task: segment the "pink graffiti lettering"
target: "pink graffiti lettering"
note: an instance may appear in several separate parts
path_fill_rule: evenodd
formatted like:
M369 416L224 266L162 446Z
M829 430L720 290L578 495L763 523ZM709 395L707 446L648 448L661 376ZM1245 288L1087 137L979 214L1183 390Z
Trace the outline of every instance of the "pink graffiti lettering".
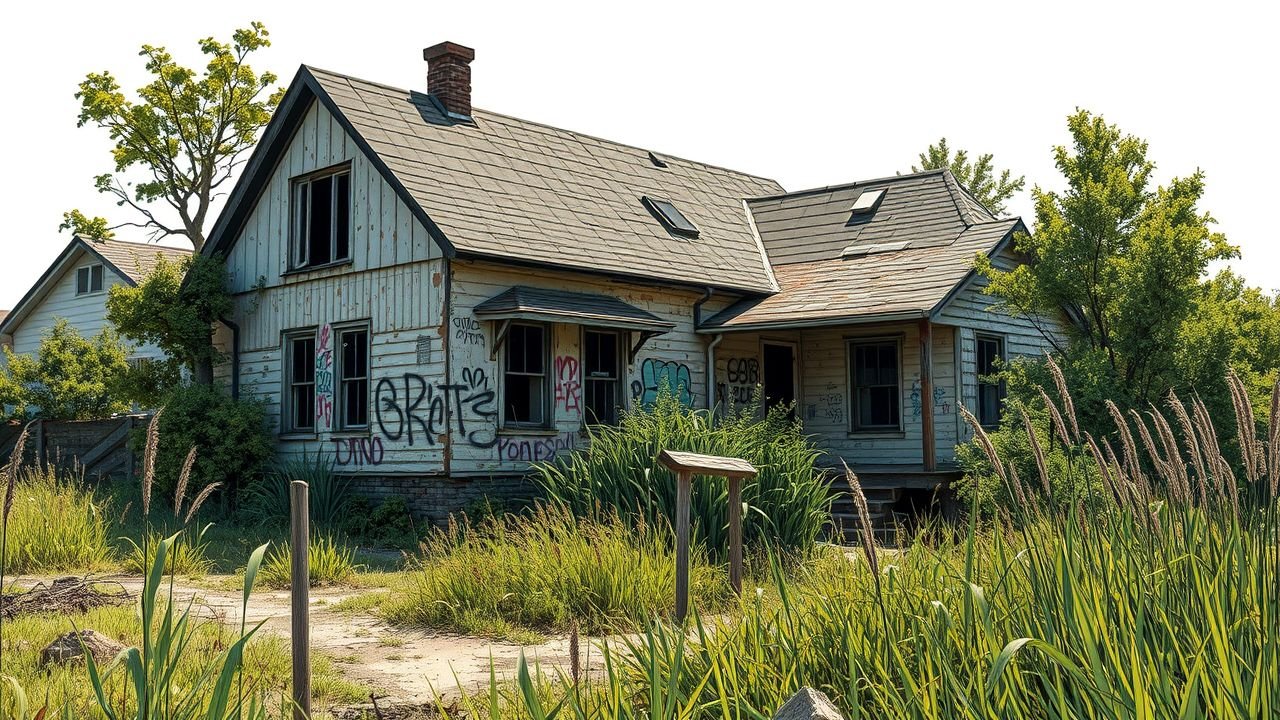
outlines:
M385 452L381 437L369 437L333 438L335 465L360 467L366 465L375 466L381 464L385 456Z
M576 432L563 432L556 436L545 438L520 438L500 437L498 444L498 455L500 460L519 462L533 462L550 460L560 453L574 449L577 444L578 436Z
M579 375L579 362L577 358L570 356L560 356L555 359L556 378L555 395L556 406L563 408L566 412L580 412L582 387Z

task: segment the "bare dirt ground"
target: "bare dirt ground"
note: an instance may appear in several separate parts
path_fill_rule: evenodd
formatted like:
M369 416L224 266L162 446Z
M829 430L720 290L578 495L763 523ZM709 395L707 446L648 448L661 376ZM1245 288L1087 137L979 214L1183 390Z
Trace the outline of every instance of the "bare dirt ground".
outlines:
M337 611L333 606L354 596L379 590L344 588L313 588L310 597L311 650L331 656L340 672L349 680L366 687L379 696L379 705L430 703L438 692L446 698L488 687L491 664L499 677L514 677L522 647L515 644L460 635L389 626L370 613ZM205 617L239 625L243 592L237 588L239 578L228 576L210 576L194 581L180 578L175 582L174 600L184 604L191 599ZM250 625L265 621L264 630L287 638L290 632L290 592L258 588L251 595L247 616ZM560 637L543 644L522 648L531 664L536 660L544 672L569 671L568 638ZM126 576L94 576L98 579L118 582L131 593L141 591L142 578ZM50 577L22 577L14 582L20 587L29 587Z

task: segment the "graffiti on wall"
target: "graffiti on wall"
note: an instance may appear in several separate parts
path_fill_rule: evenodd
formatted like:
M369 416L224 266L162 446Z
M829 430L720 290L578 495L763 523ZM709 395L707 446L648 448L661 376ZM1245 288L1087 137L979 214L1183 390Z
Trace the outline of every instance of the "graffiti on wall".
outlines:
M509 437L500 437L497 445L499 460L531 462L550 460L560 453L574 449L578 445L578 432L562 432L554 436L529 438Z
M934 414L943 416L950 415L952 411L951 402L948 398L946 388L939 385L935 385L932 392L934 409ZM910 397L912 408L912 416L917 419L922 416L922 390L919 377L915 377L912 383Z
M335 438L331 440L334 446L334 462L336 466L349 467L377 466L381 464L385 456L385 450L381 437L365 437Z
M474 447L489 448L497 444L492 422L496 419L495 392L490 388L486 372L480 368L463 368L460 383L430 383L419 374L405 373L397 378L383 378L376 384L374 400L375 425L382 438L388 442L403 442L411 447L420 442L433 447L443 434L455 429L458 437Z
M835 384L828 384L828 391L818 396L817 400L810 418L820 419L833 424L844 422L844 402L843 393L829 391L835 388Z
M757 387L760 381L759 364L758 358L729 358L726 362L726 382L717 384L717 401L726 404L730 402L739 405L745 405L751 403Z
M580 412L582 389L582 385L579 373L580 364L578 358L571 356L557 356L555 360L555 406L569 413Z
M637 404L648 405L654 403L664 387L673 392L682 404L692 407L695 399L692 387L691 372L688 366L676 361L666 361L649 358L644 360L641 366L640 378L631 383L632 398Z
M327 324L321 328L316 342L314 379L315 383L315 404L317 429L329 429L332 425L333 401L334 385L333 364L332 328Z
M485 339L480 322L474 318L464 317L457 317L452 319L452 323L454 330L454 338L463 345L485 347Z

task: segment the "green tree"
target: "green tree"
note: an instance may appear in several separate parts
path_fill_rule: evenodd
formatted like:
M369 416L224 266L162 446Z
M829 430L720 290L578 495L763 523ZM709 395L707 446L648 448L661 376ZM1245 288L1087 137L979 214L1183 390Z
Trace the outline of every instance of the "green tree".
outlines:
M111 72L89 73L75 94L81 105L79 126L92 125L107 131L113 143L114 172L95 177L97 191L115 196L118 205L129 209L131 218L112 221L73 210L65 213L63 226L87 237L107 238L119 227L145 228L155 237L178 235L188 238L197 253L203 248L212 203L239 167L282 97L284 89L268 90L278 79L272 72L256 73L246 61L252 53L269 45L267 28L256 22L234 32L230 44L207 37L200 41L201 52L208 58L203 74L179 64L165 48L145 44L139 53L152 80L137 90L137 100L125 96Z
M110 289L106 303L108 319L123 336L140 344L154 344L168 356L130 374L130 390L143 404L154 406L159 403L159 398L176 387L183 367L191 369L198 384L208 385L212 382L214 365L222 359L212 340L214 322L231 314L233 302L226 290L226 268L220 257L193 255L178 261L161 258L152 272L136 286L115 285Z
M1067 119L1074 144L1055 148L1055 160L1068 185L1061 193L1034 188L1036 231L1016 238L1016 249L1033 261L1005 272L986 259L978 259L978 269L989 279L989 291L1017 314L1040 317L1066 313L1076 322L1065 362L1086 385L1108 384L1104 394L1143 403L1160 399L1169 388L1180 386L1175 355L1185 323L1193 316L1204 293L1202 278L1211 262L1236 256L1236 249L1211 228L1214 219L1196 208L1205 188L1202 172L1151 188L1152 162L1148 159L1146 143L1082 109Z
M113 330L105 329L93 338L85 338L64 319L60 319L43 334L38 350L34 355L20 355L4 347L5 365L0 371L0 404L14 407L14 415L20 417L35 416L52 420L81 420L101 418L130 410L128 399L121 390L121 382L128 369L125 347Z
M959 183L992 212L1000 217L1007 212L1006 203L1016 193L1025 187L1025 176L1012 177L1010 170L995 171L992 154L979 155L976 162L970 162L968 151L958 150L953 154L944 136L936 145L930 145L927 150L919 155L919 166L912 166L912 172L949 168Z

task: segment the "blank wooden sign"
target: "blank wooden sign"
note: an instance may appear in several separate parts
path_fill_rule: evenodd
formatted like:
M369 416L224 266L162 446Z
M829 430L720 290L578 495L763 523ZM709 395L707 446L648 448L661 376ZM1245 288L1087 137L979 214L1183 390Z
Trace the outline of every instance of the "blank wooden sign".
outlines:
M693 475L718 476L728 478L730 581L734 591L741 594L742 556L743 552L741 486L742 480L754 478L758 471L744 459L662 450L658 459L662 464L677 474L677 488L675 528L677 541L676 556L676 618L682 621L688 612L688 595L691 487Z

